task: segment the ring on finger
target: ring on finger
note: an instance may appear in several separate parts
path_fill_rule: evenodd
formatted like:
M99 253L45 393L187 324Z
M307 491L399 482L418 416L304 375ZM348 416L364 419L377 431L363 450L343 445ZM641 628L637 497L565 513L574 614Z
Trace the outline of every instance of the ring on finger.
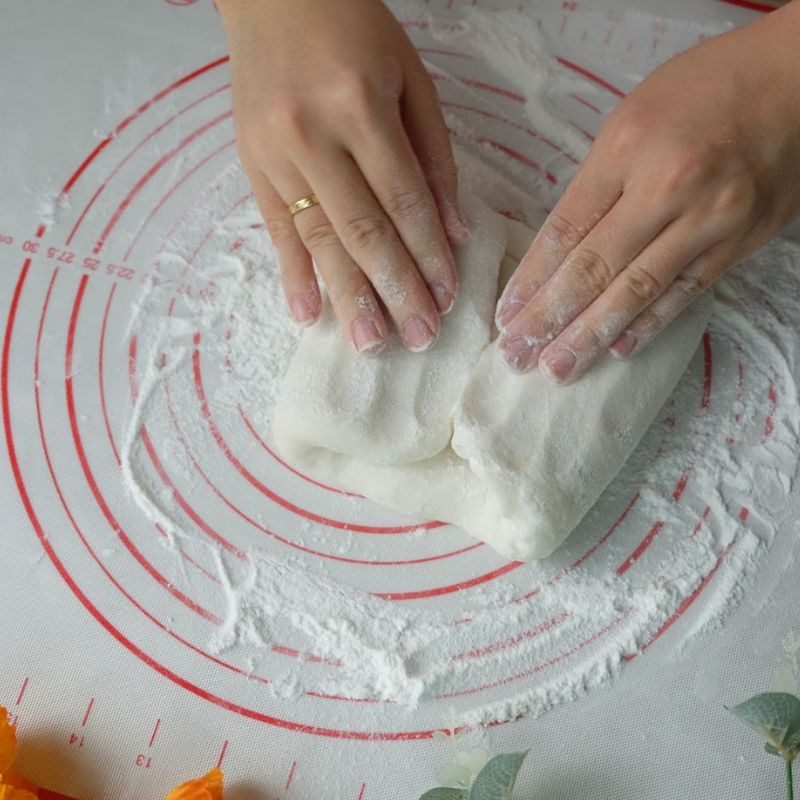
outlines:
M320 202L314 193L313 193L299 199L288 206L289 214L293 217L300 212L319 204Z

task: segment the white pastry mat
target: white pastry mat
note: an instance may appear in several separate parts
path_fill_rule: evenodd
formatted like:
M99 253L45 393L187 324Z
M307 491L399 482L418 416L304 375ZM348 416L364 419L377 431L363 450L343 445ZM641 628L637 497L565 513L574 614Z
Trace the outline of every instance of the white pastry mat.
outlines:
M253 673L203 649L217 615L200 574L181 584L156 530L123 493L118 454L140 363L128 322L160 243L214 197L213 211L237 206L248 188L213 183L235 158L225 48L216 14L207 0L51 4L38 0L5 9L0 39L4 67L0 81L0 297L3 309L2 435L8 455L0 464L0 494L6 519L1 539L0 700L18 721L22 744L19 768L41 784L82 799L158 797L171 784L222 762L230 787L227 798L415 798L432 785L448 754L428 738L455 699L424 704L415 712L326 697L277 700L265 685L297 658L290 644L281 644ZM789 573L795 528L787 523L778 533L742 603L718 632L707 633L674 658L694 623L727 595L725 585L714 591L722 556L652 632L646 655L632 661L610 685L536 719L529 717L493 728L485 739L493 750L532 748L519 796L586 798L765 797L778 785L779 771L750 735L728 719L721 705L766 687L784 636L796 621L800 589ZM332 576L403 602L458 608L459 594L512 574L516 568L452 531L415 523L325 492L282 469L243 412L234 419L207 402L214 369L197 354L194 364L196 418L206 429L216 460L208 491L185 497L184 511L203 531L241 546L264 543L264 531L301 558L324 560ZM757 15L756 3L671 2L671 20L642 13L623 15L620 3L536 2L542 30L568 68L587 79L587 88L565 108L576 128L593 134L604 115L649 67L695 41L710 24L745 21ZM519 91L490 76L484 68L416 25L409 29L428 62L464 82L481 104L475 114L497 113L486 140L538 180L562 187L570 167L563 159L543 168L521 115ZM713 406L715 371L731 372L708 338L691 367L697 379L697 410ZM659 534L658 523L631 515L617 569L630 570ZM186 227L183 241L201 255L219 219L208 218L206 228ZM153 471L175 497L179 495L155 440L148 447ZM309 523L327 528L317 554L297 550ZM431 0L430 12L444 26L465 2ZM557 675L576 654L571 650L515 681L532 683L539 668ZM614 529L612 515L583 549L588 560ZM764 427L781 402L765 390ZM350 537L345 559L337 556L336 536ZM686 484L678 473L674 490L679 498Z

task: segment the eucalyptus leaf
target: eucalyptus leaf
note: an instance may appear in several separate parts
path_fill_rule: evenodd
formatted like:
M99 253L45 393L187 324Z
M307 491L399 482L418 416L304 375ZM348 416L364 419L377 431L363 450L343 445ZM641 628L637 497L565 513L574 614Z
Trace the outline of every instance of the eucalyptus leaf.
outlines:
M476 778L468 796L468 800L509 800L519 771L527 755L527 751L523 752L498 755L489 761Z
M784 744L784 746L787 751L797 753L797 751L800 751L800 730L788 735Z
M466 800L467 795L465 790L452 788L440 787L426 792L419 800Z
M788 693L775 692L758 695L730 709L736 717L761 735L778 751L786 751L789 747L789 742L797 742L800 735L800 698Z

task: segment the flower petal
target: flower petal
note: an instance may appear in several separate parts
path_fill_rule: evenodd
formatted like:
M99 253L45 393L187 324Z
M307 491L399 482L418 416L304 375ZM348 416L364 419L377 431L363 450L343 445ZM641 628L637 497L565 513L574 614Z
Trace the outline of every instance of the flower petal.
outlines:
M39 788L33 783L29 781L20 775L13 771L4 772L0 777L0 783L9 785L18 789L24 790L34 795L37 795Z
M0 800L37 800L37 795L30 792L5 783L0 784Z
M223 773L217 766L202 777L182 784L175 788L167 795L166 800L222 800L223 792Z
M482 748L475 748L470 750L459 752L455 758L455 762L468 769L473 776L478 774L488 761L488 752Z
M0 774L5 772L9 769L15 758L17 745L16 726L9 724L8 719L8 714L6 708L0 707Z
M437 775L439 781L444 787L459 788L468 788L472 778L471 772L463 766L455 763L451 763L440 770Z

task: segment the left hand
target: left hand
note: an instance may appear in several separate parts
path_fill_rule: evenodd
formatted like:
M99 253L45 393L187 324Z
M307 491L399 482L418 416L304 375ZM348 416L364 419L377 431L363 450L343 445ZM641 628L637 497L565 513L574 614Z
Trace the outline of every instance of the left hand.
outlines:
M573 382L605 351L625 359L639 351L699 294L733 266L769 240L800 211L800 0L795 0L781 10L693 48L659 67L618 106L602 129L590 153L551 214L505 290L498 307L499 346L507 363L520 372L538 365L545 375L560 383Z

